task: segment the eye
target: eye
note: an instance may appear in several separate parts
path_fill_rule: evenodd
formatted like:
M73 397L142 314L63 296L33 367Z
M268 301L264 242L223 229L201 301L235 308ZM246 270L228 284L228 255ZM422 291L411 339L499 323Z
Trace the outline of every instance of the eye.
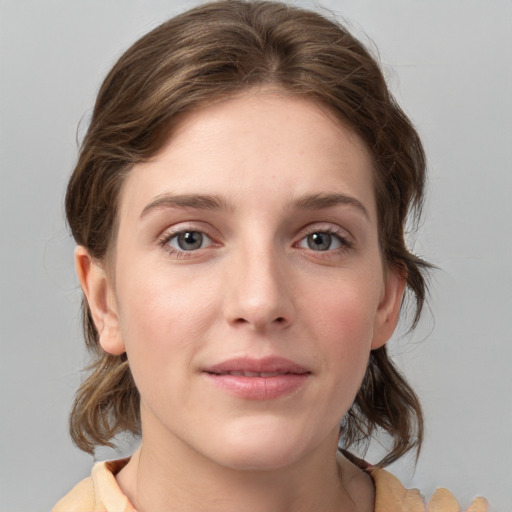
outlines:
M338 249L349 245L346 239L336 234L324 231L318 231L308 235L301 240L298 245L300 247L310 249L316 251L325 251Z
M187 231L182 231L173 235L167 239L166 244L173 249L177 251L192 251L204 248L210 245L212 241L207 235L199 231L185 230Z

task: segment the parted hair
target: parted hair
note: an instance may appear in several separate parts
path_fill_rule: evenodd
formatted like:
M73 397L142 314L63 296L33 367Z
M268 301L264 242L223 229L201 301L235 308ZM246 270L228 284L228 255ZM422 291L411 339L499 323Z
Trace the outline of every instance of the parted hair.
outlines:
M379 240L384 264L406 276L408 295L416 306L412 327L417 323L425 300L427 263L409 251L404 240L407 220L419 220L424 195L425 175L425 156L418 134L389 91L379 65L369 51L339 23L317 13L281 3L264 1L222 0L204 4L168 20L135 42L120 58L106 77L99 91L88 130L82 142L77 163L68 185L65 203L68 224L77 243L87 249L94 260L106 264L116 241L118 201L123 181L134 165L148 160L164 147L174 124L182 114L258 86L275 86L285 93L314 100L334 114L360 136L373 155L373 178L378 216ZM87 301L83 298L83 329L91 360L86 378L78 389L70 417L70 430L73 441L82 450L92 453L97 445L112 445L117 434L124 432L140 434L140 399L126 355L114 356L103 352ZM392 442L381 464L386 465L413 449L419 452L423 434L422 411L416 395L390 359L385 346L371 352L366 374L354 402L342 422L340 433L346 449L366 442L377 430L388 433Z

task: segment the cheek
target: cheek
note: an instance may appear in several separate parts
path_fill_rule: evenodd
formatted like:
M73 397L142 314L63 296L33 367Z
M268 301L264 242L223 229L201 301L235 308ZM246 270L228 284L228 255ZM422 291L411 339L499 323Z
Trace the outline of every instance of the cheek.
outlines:
M321 333L320 339L330 339L338 337L347 341L351 340L358 346L369 344L373 333L373 326L377 310L379 298L379 290L378 279L358 279L333 281L320 292L315 293L315 297L309 301L312 317Z
M131 272L134 278L118 283L119 301L119 317L122 334L131 368L138 387L144 387L159 380L154 378L155 374L162 378L169 378L180 373L180 369L188 368L194 353L199 347L210 324L216 307L215 298L210 288L201 281L192 279L177 283L176 277L165 269L153 269L141 269L137 272Z
M324 358L324 362L333 385L339 385L340 381L346 392L350 388L355 395L364 375L369 357L373 335L375 317L379 301L380 279L369 278L367 274L366 279L344 280L326 287L321 294L315 294L314 300L309 301L311 305L309 316L309 324L314 331L320 357Z
M185 327L192 329L201 327L203 318L208 315L208 306L214 303L212 289L205 280L186 274L182 279L179 272L173 271L164 265L153 265L149 264L143 268L131 268L129 273L118 273L122 275L130 275L128 279L119 280L117 287L119 298L120 319L123 330L123 335L133 338L136 332L138 337L142 336L152 343L165 340L161 336L168 337Z

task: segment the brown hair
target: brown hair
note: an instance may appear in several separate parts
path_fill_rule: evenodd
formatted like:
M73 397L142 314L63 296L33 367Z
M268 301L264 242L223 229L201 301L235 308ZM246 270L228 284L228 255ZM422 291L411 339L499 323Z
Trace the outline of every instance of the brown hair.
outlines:
M421 210L425 177L425 158L421 143L413 126L390 94L378 65L366 49L342 26L315 13L279 3L261 1L223 0L202 5L171 19L144 36L125 52L104 80L98 95L89 129L82 144L78 162L69 183L66 198L67 219L76 242L86 247L94 259L104 262L115 242L117 205L123 180L133 165L147 160L161 149L178 114L199 108L203 104L238 93L247 88L264 84L275 85L291 94L311 98L326 106L360 135L373 155L381 251L386 265L398 268L407 278L408 288L416 302L415 327L425 299L426 287L422 273L429 265L409 252L403 239L408 214L412 211L417 221ZM91 453L96 445L111 445L113 437L120 432L140 433L139 395L131 375L126 355L112 356L102 351L88 305L84 298L83 311L85 340L92 353L89 375L78 390L70 419L71 436L78 447ZM341 432L346 447L366 441L377 428L391 435L393 446L381 464L391 463L412 448L420 449L423 431L422 413L417 397L390 360L384 347L372 351L364 380L353 404L343 421Z

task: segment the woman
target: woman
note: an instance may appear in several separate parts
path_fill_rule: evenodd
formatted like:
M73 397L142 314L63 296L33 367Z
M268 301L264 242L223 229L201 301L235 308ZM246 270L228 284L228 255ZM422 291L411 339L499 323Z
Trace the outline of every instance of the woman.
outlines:
M404 245L404 227L409 212L420 214L425 176L423 147L412 125L391 97L377 64L359 42L339 26L313 13L276 3L227 1L204 5L168 21L139 40L123 55L104 81L66 198L67 219L77 243L76 267L84 295L85 338L94 354L90 375L79 390L71 417L71 434L78 447L91 452L121 432L141 433L141 445L130 459L95 465L92 477L79 484L54 510L333 510L425 510L417 491L407 491L388 473L354 458L346 449L367 440L377 427L389 433L393 444L381 466L422 445L422 414L416 395L389 360L385 345L396 325L407 287L416 301L416 323L425 298L424 263ZM431 501L431 510L450 510L455 498L441 490ZM339 437L346 450L337 452Z

